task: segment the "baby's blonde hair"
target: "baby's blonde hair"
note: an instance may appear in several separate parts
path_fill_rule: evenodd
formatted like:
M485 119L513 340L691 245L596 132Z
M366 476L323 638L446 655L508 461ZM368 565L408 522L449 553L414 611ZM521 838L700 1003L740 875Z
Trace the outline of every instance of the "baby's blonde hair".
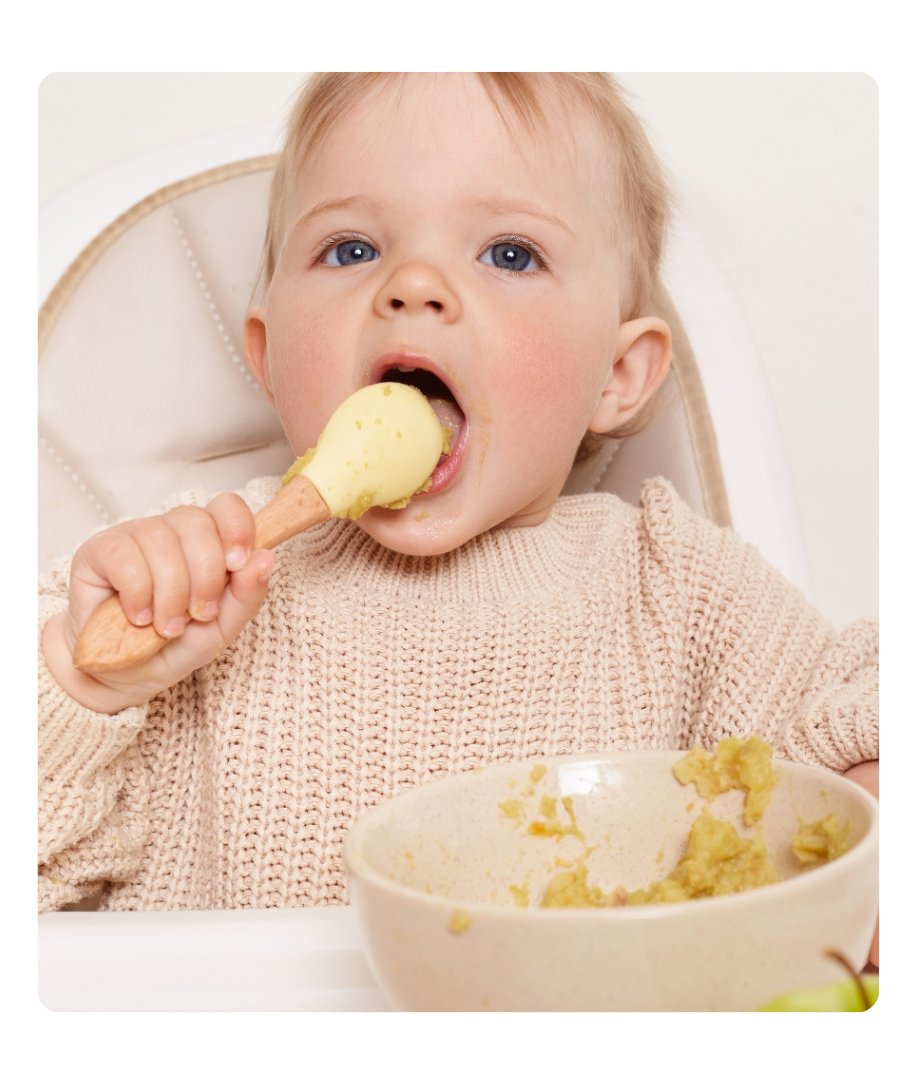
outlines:
M476 74L507 128L514 124L535 133L550 128L552 103L560 104L564 115L579 110L591 119L602 135L612 181L607 187L616 204L610 220L625 267L625 279L621 294L621 318L625 320L645 314L659 314L672 324L674 312L664 310L665 295L658 278L672 202L663 170L638 117L633 113L613 75L595 72L496 72ZM285 143L272 180L262 271L266 289L273 277L287 225L288 203L295 175L304 167L307 155L320 147L347 113L377 87L404 79L406 73L368 72L318 72L307 78L288 119ZM578 453L578 461L588 457L602 443L602 437L588 434ZM649 409L630 428L610 433L610 437L622 437L641 429L648 419Z

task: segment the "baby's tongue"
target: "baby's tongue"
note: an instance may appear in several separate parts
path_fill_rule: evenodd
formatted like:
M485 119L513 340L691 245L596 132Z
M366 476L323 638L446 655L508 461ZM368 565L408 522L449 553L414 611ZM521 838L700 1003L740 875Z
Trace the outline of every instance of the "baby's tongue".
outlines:
M443 428L446 432L446 442L443 456L450 453L456 443L465 420L465 416L457 404L451 400L437 397L428 399L430 404Z

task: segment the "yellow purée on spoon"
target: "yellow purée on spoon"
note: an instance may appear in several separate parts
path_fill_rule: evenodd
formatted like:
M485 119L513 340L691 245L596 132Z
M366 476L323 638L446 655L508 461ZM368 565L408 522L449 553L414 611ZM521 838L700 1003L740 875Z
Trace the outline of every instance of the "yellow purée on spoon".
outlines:
M314 448L296 462L284 477L285 485L295 474L307 477L318 491L333 516L357 518L373 506L397 509L405 507L414 493L429 489L431 475L445 447L442 427L428 401L420 391L406 384L380 383L362 388L344 401L333 414Z
M421 392L406 384L380 383L362 388L346 399L331 416L316 446L291 466L277 495L256 514L256 548L270 548L330 517L358 517L371 507L403 508L415 493L429 488L432 474L443 452L449 452L448 439L431 405ZM73 666L88 673L101 674L121 670L151 657L168 642L150 626L137 627L127 620L117 595L100 604L84 626L74 650Z

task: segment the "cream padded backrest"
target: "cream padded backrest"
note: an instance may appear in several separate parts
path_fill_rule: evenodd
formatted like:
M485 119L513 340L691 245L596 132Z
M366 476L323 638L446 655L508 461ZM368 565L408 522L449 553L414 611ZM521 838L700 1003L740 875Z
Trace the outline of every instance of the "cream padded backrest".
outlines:
M282 472L293 458L276 416L246 367L242 351L243 318L254 287L260 257L270 171L260 170L181 195L142 215L101 251L62 298L52 294L44 308L60 307L42 350L39 366L39 428L40 538L42 562L70 551L91 530L124 516L136 516L155 508L167 495L199 485L215 491L240 486L251 476Z
M157 192L108 227L72 265L42 307L39 376L39 534L41 567L72 551L90 532L121 517L142 515L156 508L169 495L198 486L213 492L239 488L255 476L282 473L294 458L276 416L246 368L242 350L243 319L254 290L264 234L271 159L264 158L216 169ZM597 459L574 470L565 491L611 490L634 503L646 476L666 475L695 510L728 525L727 503L709 413L693 357L679 354L667 389L670 406L648 431L624 444L607 446Z

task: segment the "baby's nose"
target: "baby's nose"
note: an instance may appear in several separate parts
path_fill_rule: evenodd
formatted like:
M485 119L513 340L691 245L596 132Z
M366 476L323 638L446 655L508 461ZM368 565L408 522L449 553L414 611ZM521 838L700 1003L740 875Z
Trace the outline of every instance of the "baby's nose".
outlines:
M387 318L401 311L413 315L425 313L440 317L446 322L452 322L459 318L461 307L456 294L439 271L428 263L417 261L409 261L397 267L375 297L374 307L378 315Z

